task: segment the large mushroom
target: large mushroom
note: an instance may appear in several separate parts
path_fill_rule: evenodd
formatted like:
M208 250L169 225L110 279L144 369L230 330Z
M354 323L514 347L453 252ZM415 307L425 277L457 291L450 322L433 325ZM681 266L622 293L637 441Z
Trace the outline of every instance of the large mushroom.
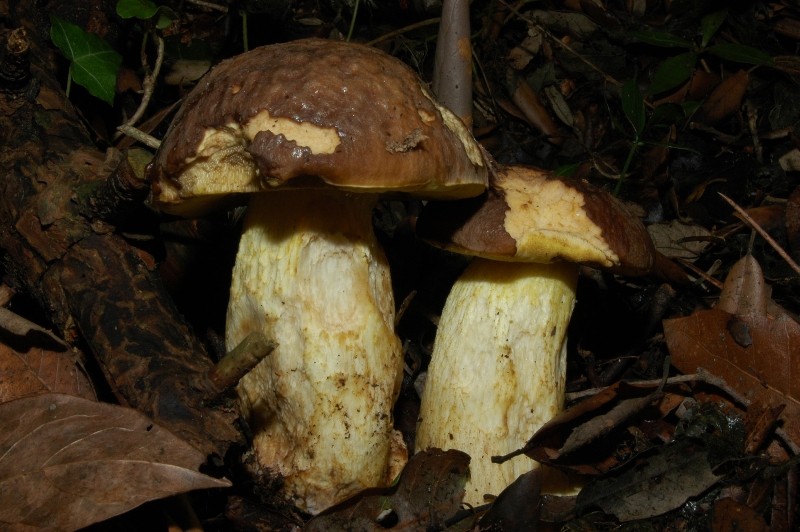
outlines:
M566 366L566 333L574 302L579 263L624 274L643 274L651 268L655 251L645 228L617 199L585 182L563 180L538 169L521 166L499 167L490 177L490 189L482 197L452 202L430 202L417 220L417 233L435 246L475 257L451 289L440 319L423 394L416 439L417 450L435 447L465 451L472 457L465 501L473 505L484 504L484 494L496 494L535 465L524 455L502 464L491 463L491 455L503 455L522 447L535 431L563 408Z
M413 72L399 60L367 46L312 39L258 48L217 65L189 94L169 130L150 169L154 205L167 212L191 216L205 212L226 195L250 193L232 280L226 327L226 349L231 350L256 331L277 342L278 347L239 382L240 403L253 432L253 448L260 466L284 477L284 493L300 507L314 514L366 487L388 484L406 459L402 438L393 429L392 409L402 376L403 354L393 328L395 309L387 262L374 235L371 214L379 194L386 192L432 197L470 197L485 191L487 171L479 148L459 119L435 102Z

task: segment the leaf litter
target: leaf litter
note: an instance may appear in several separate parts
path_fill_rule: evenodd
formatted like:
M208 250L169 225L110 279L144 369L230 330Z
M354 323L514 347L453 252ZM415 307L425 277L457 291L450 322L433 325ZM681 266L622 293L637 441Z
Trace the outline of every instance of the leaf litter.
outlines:
M228 480L214 478L198 472L206 457L200 452L132 409L60 394L49 393L14 400L0 404L0 523L3 529L75 530L125 512L148 501L198 489L230 487Z

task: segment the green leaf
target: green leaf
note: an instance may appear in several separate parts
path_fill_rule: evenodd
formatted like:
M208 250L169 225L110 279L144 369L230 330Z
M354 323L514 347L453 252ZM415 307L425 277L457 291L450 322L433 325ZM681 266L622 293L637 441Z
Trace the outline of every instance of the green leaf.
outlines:
M579 169L583 162L577 162L569 164L560 166L554 170L555 175L562 177L570 177L574 176Z
M646 122L645 105L642 95L635 80L628 80L623 86L621 90L621 100L623 111L625 115L633 127L637 137L641 135L645 127Z
M112 105L115 93L116 81L118 71L122 62L122 57L106 42L96 35L85 31L78 26L51 15L51 28L50 35L53 42L67 59L71 61L70 71L75 82L86 88L92 95Z
M654 74L651 85L648 91L649 94L658 94L674 88L685 82L690 78L697 60L697 55L692 52L677 55L664 61L659 65Z
M178 17L176 13L169 8L164 6L160 6L158 11L158 15L156 25L156 29L162 30L166 28L172 24Z
M646 31L634 31L629 33L629 35L642 42L656 46L670 48L690 48L694 47L692 42L682 38L666 32L648 30Z
M774 64L773 58L768 54L758 49L745 45L730 43L718 44L707 49L708 52L722 59L737 62L756 65L773 66Z
M722 25L728 14L727 9L723 9L706 15L701 21L701 28L702 34L701 47L704 49Z
M152 18L158 10L158 6L150 0L118 0L116 7L116 11L118 15L124 19L135 18L146 20Z

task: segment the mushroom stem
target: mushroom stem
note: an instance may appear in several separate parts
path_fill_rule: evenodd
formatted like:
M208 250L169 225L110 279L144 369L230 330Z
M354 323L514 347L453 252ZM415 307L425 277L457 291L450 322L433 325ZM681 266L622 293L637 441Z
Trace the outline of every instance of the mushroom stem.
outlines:
M403 359L400 343L393 330L395 312L388 263L373 233L371 213L376 198L371 195L351 195L328 189L304 190L255 194L250 201L233 273L226 334L227 347L232 349L250 333L259 331L279 344L274 351L241 380L237 391L254 434L254 451L260 465L284 477L284 492L300 507L314 514L368 486L386 485L402 465L405 450L393 429L392 410L402 377Z
M435 447L461 450L471 455L470 472L464 502L474 505L484 504L484 494L498 494L520 475L531 470L536 464L524 455L502 464L491 463L491 456L506 453L523 446L536 430L562 409L564 400L566 364L566 332L574 304L578 267L571 264L543 264L493 261L476 257L452 288L442 313L423 395L416 439L417 450Z

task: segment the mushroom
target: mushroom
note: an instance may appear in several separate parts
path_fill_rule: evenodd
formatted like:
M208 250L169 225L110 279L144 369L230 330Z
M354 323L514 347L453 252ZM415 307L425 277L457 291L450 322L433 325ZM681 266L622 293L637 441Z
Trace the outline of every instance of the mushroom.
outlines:
M652 267L654 248L645 228L616 198L583 181L568 181L531 167L505 166L490 174L490 189L479 198L448 202L429 202L417 221L417 233L436 246L475 257L453 286L443 308L424 387L416 437L416 450L436 447L464 451L472 457L465 501L473 505L484 504L484 494L496 494L533 466L524 455L500 464L491 463L491 456L505 454L523 447L536 430L564 407L567 327L574 305L578 263L626 274L643 274Z
M226 347L230 351L252 333L262 333L279 346L240 381L237 389L243 412L253 432L253 451L260 468L282 476L284 494L300 508L315 514L364 488L388 484L403 464L406 454L402 439L393 428L392 408L402 379L403 357L400 342L393 330L395 309L387 261L374 235L371 215L379 194L388 192L427 197L470 197L484 192L488 172L479 147L459 119L434 101L415 74L399 60L366 46L316 39L308 39L259 48L218 64L186 98L150 168L153 205L165 211L192 217L210 210L224 197L250 195L232 278L226 328Z

